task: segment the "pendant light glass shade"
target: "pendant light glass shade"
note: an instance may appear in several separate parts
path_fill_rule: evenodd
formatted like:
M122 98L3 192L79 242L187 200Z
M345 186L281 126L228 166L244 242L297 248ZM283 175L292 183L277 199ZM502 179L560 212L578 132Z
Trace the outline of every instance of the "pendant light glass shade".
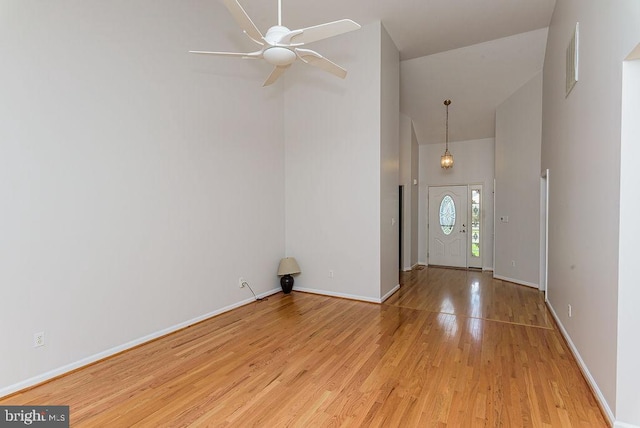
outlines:
M447 149L444 154L444 155L441 156L441 167L445 169L451 168L453 166L454 162L453 156Z

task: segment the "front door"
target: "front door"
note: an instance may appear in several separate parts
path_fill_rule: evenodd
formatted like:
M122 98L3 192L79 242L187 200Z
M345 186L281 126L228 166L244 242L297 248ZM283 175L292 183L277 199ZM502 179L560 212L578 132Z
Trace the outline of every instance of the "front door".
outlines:
M435 265L467 268L467 210L468 186L447 186L445 187L429 187L429 246L428 265Z

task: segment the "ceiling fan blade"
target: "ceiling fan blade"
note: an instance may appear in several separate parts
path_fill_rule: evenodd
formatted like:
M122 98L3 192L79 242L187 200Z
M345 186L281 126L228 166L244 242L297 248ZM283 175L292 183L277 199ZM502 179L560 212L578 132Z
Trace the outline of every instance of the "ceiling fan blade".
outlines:
M198 54L213 55L222 56L241 57L247 59L258 59L262 57L262 51L258 51L249 53L222 52L202 51L189 51L189 53Z
M299 45L306 44L339 35L348 32L356 30L361 28L361 26L355 22L349 19L345 19L337 21L331 22L297 30L294 30L285 35L281 38L280 43L288 43L292 45Z
M289 65L283 66L276 66L271 73L264 83L263 86L268 86L276 82L279 77L290 67L290 63Z
M237 0L223 0L223 2L234 18L243 31L252 39L257 43L261 43L263 36L249 17Z
M298 48L296 52L301 60L313 66L321 69L343 79L347 76L347 72L345 69L341 67L314 51L306 49L302 49Z

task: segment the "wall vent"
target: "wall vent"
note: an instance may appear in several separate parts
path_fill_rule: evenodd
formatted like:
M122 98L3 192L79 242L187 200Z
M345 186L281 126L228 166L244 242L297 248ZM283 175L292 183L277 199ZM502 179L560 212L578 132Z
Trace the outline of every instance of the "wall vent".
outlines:
M573 33L566 52L566 93L565 98L569 95L579 78L579 23L576 23L575 29Z

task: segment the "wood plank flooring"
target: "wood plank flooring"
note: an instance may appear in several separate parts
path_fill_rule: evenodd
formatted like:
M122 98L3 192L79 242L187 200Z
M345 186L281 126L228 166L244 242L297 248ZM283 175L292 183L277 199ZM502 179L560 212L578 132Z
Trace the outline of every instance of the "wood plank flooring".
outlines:
M419 267L412 272L402 274L402 288L384 303L403 307L475 318L479 318L554 329L555 325L546 308L542 294L531 288L495 279L490 274L478 271Z
M491 279L491 274L435 268L425 268L402 275L402 288L384 304L379 305L295 292L290 295L279 294L237 309L5 399L0 404L70 405L71 427L249 427L311 427L336 426L361 427L602 427L607 425L584 378L547 312L541 293L536 290Z

